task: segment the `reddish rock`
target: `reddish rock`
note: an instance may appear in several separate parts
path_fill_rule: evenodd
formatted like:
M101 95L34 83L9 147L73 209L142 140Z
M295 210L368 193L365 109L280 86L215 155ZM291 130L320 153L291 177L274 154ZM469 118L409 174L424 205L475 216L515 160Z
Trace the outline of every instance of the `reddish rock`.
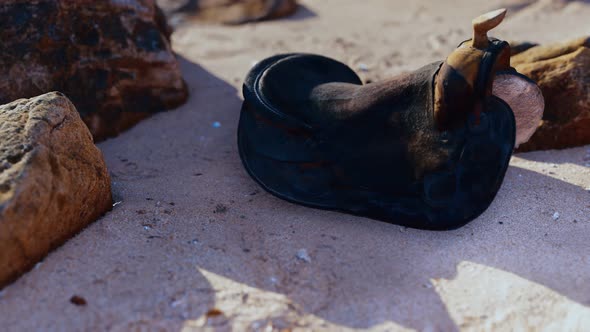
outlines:
M187 100L187 89L181 76L177 60L170 47L169 30L163 15L152 0L105 0L101 1L87 0L5 0L0 3L0 95L0 104L20 98L27 98L51 91L61 91L72 100L94 137L99 140L119 133L152 113L179 106Z
M575 39L569 41L544 45L537 45L530 43L523 43L519 45L516 45L516 48L525 48L527 49L517 54L511 58L511 64L514 65L529 64L540 61L554 59L564 55L570 54L576 51L581 47L590 47L590 37L583 37ZM526 48L527 44L536 46Z
M8 283L33 266L51 250L78 232L112 207L110 179L101 151L94 145L91 134L71 102L61 93L49 93L32 99L21 99L0 107L0 288Z
M590 38L586 37L563 43L534 47L513 57L512 64L518 71L537 82L542 91L545 101L545 108L542 123L530 140L519 148L520 151L559 149L590 144Z
M167 12L169 16L185 16L202 21L213 23L230 24L239 24L270 19L275 19L293 14L297 9L297 5L296 0L157 0L158 4Z

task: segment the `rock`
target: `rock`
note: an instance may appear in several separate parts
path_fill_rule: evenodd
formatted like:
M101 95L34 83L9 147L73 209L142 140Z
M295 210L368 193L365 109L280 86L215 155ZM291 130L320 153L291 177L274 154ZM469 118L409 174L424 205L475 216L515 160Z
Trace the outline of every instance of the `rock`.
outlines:
M162 13L152 0L105 0L101 1L83 0L74 1L58 0L40 0L36 1L4 0L0 5L0 105L21 98L28 98L52 91L61 91L71 99L96 140L116 135L154 112L177 107L186 101L188 94L186 86L182 78L177 60L170 47L169 28Z
M232 25L271 19L275 19L293 14L297 9L297 5L296 0L157 0L158 5L162 7L168 16L172 17L173 22L182 20L182 16L186 16L198 20L206 22Z
M511 65L516 66L523 64L529 64L540 61L554 59L564 55L570 54L582 47L590 48L590 37L583 37L565 42L531 47L524 51L516 55L511 58Z
M311 263L311 259L306 249L299 249L296 254L297 259L301 260L307 263Z
M512 64L518 71L535 81L541 89L545 100L545 110L541 124L529 142L520 146L519 151L559 149L590 144L590 37L578 39L565 43L534 47L511 58Z
M511 49L511 56L514 56L523 52L529 49L539 45L540 44L530 42L512 41L509 42Z
M93 144L92 136L73 105L62 93L49 93L30 99L21 99L0 107L0 288L31 268L51 250L61 244L110 209L112 202L109 175L100 150Z

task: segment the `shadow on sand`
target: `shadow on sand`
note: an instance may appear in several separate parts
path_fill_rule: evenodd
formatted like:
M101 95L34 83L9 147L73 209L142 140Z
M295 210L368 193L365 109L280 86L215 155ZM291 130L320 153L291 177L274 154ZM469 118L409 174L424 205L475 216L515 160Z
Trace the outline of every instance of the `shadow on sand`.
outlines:
M589 288L579 283L590 271L586 260L590 250L580 234L588 234L590 224L581 220L582 211L570 211L572 199L588 205L587 194L583 188L527 170L511 167L496 201L481 217L459 230L444 232L419 231L339 213L311 209L290 204L265 193L246 174L239 159L236 144L236 130L241 102L237 89L186 59L180 59L191 93L189 102L177 110L156 115L119 137L101 144L112 176L115 191L122 202L109 214L47 258L44 264L9 287L0 303L0 312L10 312L10 318L3 314L2 325L17 329L29 327L45 317L76 317L70 321L51 320L43 326L54 328L104 328L180 327L185 321L205 316L219 306L219 301L235 298L245 308L267 305L249 298L245 290L237 289L220 297L220 285L212 285L209 274L217 275L256 292L276 294L285 301L285 311L264 319L276 322L294 312L298 315L311 315L336 326L359 328L375 327L389 321L408 328L451 331L458 329L449 309L430 283L433 278L454 279L458 264L467 261L511 272L529 281L543 285L585 306L590 305ZM89 304L85 312L67 303L57 308L43 304L66 300L74 293L86 296ZM303 248L310 257L309 263L295 256ZM562 216L558 223L551 218L552 211L560 211ZM534 154L520 154L524 159Z

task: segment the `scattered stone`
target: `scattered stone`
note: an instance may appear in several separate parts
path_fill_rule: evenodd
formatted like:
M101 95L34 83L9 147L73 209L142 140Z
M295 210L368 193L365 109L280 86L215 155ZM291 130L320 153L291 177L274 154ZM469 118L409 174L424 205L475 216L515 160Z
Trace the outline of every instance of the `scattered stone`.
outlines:
M220 316L225 314L220 310L215 308L211 309L206 313L206 315L207 317L212 318L210 317L215 317Z
M364 63L360 63L358 66L358 70L362 72L367 72L369 71L369 67L368 65Z
M90 133L73 105L62 93L49 93L30 99L21 99L0 107L0 164L5 165L0 174L0 287L4 286L32 267L51 250L58 246L112 208L110 178L101 152L93 143Z
M584 37L564 43L533 47L515 56L511 60L513 66L521 73L536 81L542 91L545 101L545 108L542 122L535 133L528 142L519 147L519 151L559 149L590 144L590 74L590 37Z
M227 212L229 208L222 204L218 204L215 206L214 213L218 214L222 214Z
M298 259L303 261L307 263L311 263L311 259L306 249L301 249L297 251L296 256Z
M179 24L188 18L210 23L214 23L232 25L279 18L290 15L296 12L297 8L297 4L296 0L210 0L206 1L192 0L157 0L158 5L162 8L174 26Z
M75 295L71 297L70 300L71 303L77 306L85 306L87 305L87 301L83 297L76 295Z
M186 101L189 92L182 78L177 60L171 49L169 36L170 30L162 13L152 1L130 0L77 1L43 0L36 1L4 0L0 5L0 105L21 98L28 98L52 91L61 91L71 99L96 140L101 140L118 134L155 112L177 107Z
M557 212L555 212L552 217L554 221L556 221L560 218L560 214Z

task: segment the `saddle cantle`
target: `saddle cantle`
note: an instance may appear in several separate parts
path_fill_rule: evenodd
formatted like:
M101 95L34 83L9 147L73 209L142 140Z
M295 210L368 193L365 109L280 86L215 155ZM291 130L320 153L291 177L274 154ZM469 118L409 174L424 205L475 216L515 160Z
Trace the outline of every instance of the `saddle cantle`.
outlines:
M480 215L491 203L500 187L514 147L516 127L514 115L509 105L491 93L493 78L498 71L508 75L518 75L509 65L510 48L505 41L483 39L476 30L473 39L462 44L446 61L429 64L413 72L381 82L363 85L358 76L346 65L323 56L307 54L287 54L274 56L259 63L248 73L243 89L244 99L238 131L239 154L248 173L269 192L288 201L312 207L342 211L410 227L426 229L451 229L461 226ZM498 12L492 18L497 20Z

